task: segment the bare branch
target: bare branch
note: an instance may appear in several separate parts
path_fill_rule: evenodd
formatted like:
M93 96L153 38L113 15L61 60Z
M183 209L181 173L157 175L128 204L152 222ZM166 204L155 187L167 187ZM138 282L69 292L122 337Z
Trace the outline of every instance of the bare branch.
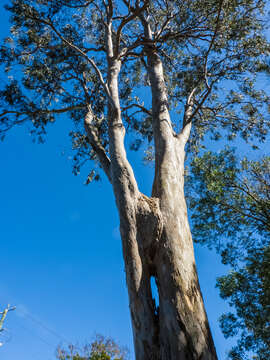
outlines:
M201 101L199 102L197 107L191 115L189 121L193 121L192 120L201 108L204 103L208 97L211 92L214 85L216 81L214 80L209 87L206 92Z
M109 157L108 157L104 148L101 143L96 131L95 127L93 125L94 115L92 109L90 105L88 105L88 112L85 118L84 124L88 139L89 142L96 154L99 160L100 164L107 176L110 182L111 182L110 164L111 163Z
M101 52L101 51L105 52L106 51L104 47L94 48L90 47L92 48L84 48L85 51L89 52L90 51L97 52Z
M177 14L177 13L173 14L171 16L167 16L167 18L162 25L160 29L157 33L156 35L156 39L158 39L161 35L163 32L167 27L170 22Z
M234 206L231 204L227 204L224 202L220 201L221 204L229 210L231 209L235 211L236 212L240 213L242 216L250 218L258 222L264 223L262 224L267 228L269 227L269 223L268 221L254 215L250 210L251 209L247 209L247 211L240 209L239 208ZM246 212L249 211L250 211L250 212Z
M118 56L119 54L119 50L121 35L123 29L125 25L126 25L131 21L137 17L146 9L149 4L149 0L146 0L143 5L142 7L138 7L133 10L132 11L132 15L128 16L122 20L122 21L118 28L116 35L116 51L115 56ZM130 9L130 6L129 7Z
M128 0L122 0L123 2L127 7L130 12L131 9L131 0L126 1Z
M207 67L208 57L211 50L214 44L214 42L216 38L218 31L219 24L221 12L222 8L223 0L221 0L219 6L218 14L217 17L216 24L213 36L212 37L210 44L205 56L204 69L204 74L205 82L208 90L210 87L208 81Z
M111 21L113 16L113 12L114 6L112 0L108 0L108 8L107 6L108 10L108 22L109 22Z
M186 102L182 129L179 135L178 134L179 138L183 139L185 145L189 137L191 129L191 120L192 112L194 101L194 95L197 89L197 87L196 87L194 88L193 88L188 97Z
M194 29L187 29L189 30L178 32L173 32L169 31L162 36L159 37L155 42L159 43L163 43L166 41L170 40L185 39L189 38L196 39L204 41L209 41L208 39L210 35L210 33L205 29L200 32L199 33L199 29L197 29L197 34L194 32L193 34L192 31Z
M122 111L125 111L133 107L139 107L137 108L141 109L141 111L149 115L150 116L152 116L152 112L148 110L143 106L139 104L133 103L122 109Z

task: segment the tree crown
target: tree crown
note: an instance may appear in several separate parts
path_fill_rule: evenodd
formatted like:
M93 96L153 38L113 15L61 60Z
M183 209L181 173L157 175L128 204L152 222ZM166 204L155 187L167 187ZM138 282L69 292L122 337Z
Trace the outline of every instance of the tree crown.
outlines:
M2 137L14 125L25 123L31 124L31 131L42 142L47 125L63 114L72 119L74 126L70 129L75 151L74 173L78 172L81 164L88 160L97 158L96 151L89 144L82 124L90 105L94 115L95 135L108 155L108 106L111 96L107 84L109 78L108 59L118 59L122 64L119 80L119 93L122 116L126 129L133 134L131 147L136 150L144 141L151 145L153 140L152 111L148 95L149 77L146 58L147 48L155 49L163 63L169 107L175 132L179 132L187 120L187 109L191 111L189 119L193 124L190 143L192 149L198 151L200 142L209 130L215 140L226 134L229 139L234 139L238 134L248 141L254 138L265 140L269 126L269 118L266 114L269 103L269 96L255 84L259 72L269 72L266 60L270 48L264 33L265 25L265 0L234 0L142 1L136 1L62 0L13 0L5 7L11 14L11 34L1 46L0 59L8 76L7 82L1 90L1 104L0 125ZM151 28L151 34L146 35L142 20L146 18ZM106 35L110 29L112 52L109 55ZM99 177L94 170L90 174L89 181Z

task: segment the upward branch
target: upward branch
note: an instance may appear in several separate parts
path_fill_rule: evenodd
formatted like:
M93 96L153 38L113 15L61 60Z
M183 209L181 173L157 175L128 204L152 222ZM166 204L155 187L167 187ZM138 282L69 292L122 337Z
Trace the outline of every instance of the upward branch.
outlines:
M188 97L186 102L184 116L182 129L178 136L183 140L183 141L185 145L188 140L190 135L191 128L192 108L193 110L194 99L195 93L197 89L197 87L195 87L190 93Z
M190 135L192 123L192 120L200 110L210 94L212 90L215 80L212 81L211 85L209 85L208 78L208 72L207 68L208 58L211 51L214 45L218 32L222 8L223 0L220 0L219 5L214 32L211 38L210 43L205 55L203 69L203 75L206 87L206 91L201 100L197 104L196 108L193 111L195 93L198 87L198 86L192 89L188 97L186 102L182 129L179 135L184 141L185 144L188 140Z
M172 127L171 122L168 106L168 98L163 69L163 64L160 56L153 40L153 35L150 23L148 19L141 13L140 18L144 31L145 40L144 43L144 52L147 58L146 68L150 80L152 97L152 111L153 129L156 145L159 146L159 139L167 140L169 138L174 134Z
M204 65L204 76L207 89L209 90L210 88L208 81L208 73L207 68L208 58L214 44L218 31L220 20L221 12L222 10L223 0L220 0L219 5L218 13L217 16L215 29L208 49L205 56Z
M132 14L128 16L124 17L124 18L121 22L117 30L116 37L116 41L115 54L118 58L122 31L125 26L137 17L139 17L141 13L142 14L144 10L146 10L149 4L149 0L145 0L143 6L141 7L132 8L131 9L130 4L125 1L126 6L128 6L128 11L132 10ZM130 48L126 48L122 51L125 53Z
M108 178L111 183L111 178L110 167L111 163L109 158L108 157L104 148L101 143L96 131L96 129L93 123L94 119L94 115L91 107L89 104L88 108L88 112L85 118L84 125L85 123L85 128L89 142L96 154L99 160L100 164Z

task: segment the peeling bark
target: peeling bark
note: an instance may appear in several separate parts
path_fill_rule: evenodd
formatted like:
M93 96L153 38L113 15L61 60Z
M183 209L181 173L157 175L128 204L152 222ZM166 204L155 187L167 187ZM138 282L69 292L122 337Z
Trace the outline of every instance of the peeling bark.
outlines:
M174 137L175 154L170 163L163 164L163 170L168 177L161 176L158 185L161 211L163 220L163 229L155 259L155 266L157 274L157 282L159 291L160 317L160 351L162 360L169 359L217 359L211 335L201 293L196 270L192 239L188 222L186 205L184 195L184 145Z
M184 194L184 170L185 148L191 124L186 117L182 132L178 135L173 132L170 118L162 62L155 48L150 46L144 47L147 58L147 69L151 85L152 97L152 118L155 146L155 175L151 198L147 197L139 191L132 168L127 159L124 143L125 131L122 121L118 90L118 79L121 63L114 54L111 29L109 24L107 30L108 89L110 97L108 106L109 144L110 155L109 178L112 184L120 219L120 227L133 331L136 360L216 360L217 358L209 327L198 280ZM151 288L151 277L155 278L159 296L159 304L155 303ZM151 30L144 18L140 16L145 28L145 37L151 39ZM94 139L90 132L89 139Z
M126 277L128 289L136 355L136 359L145 360L177 360L213 360L217 359L204 307L196 270L191 234L189 230L186 207L182 189L179 185L171 192L163 191L160 198L149 198L139 192L133 200L131 207L120 213L120 225L126 271ZM155 278L157 284L159 296L159 307L154 301L150 283L151 277ZM175 178L179 181L179 175Z

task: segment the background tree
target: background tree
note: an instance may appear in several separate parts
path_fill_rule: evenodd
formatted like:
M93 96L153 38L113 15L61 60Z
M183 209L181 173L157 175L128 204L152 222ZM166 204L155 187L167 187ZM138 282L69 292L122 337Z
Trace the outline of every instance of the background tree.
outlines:
M201 157L194 159L191 165L190 181L188 182L189 194L189 205L192 210L193 230L194 240L214 248L221 253L223 263L231 266L232 270L226 275L218 278L217 284L222 298L229 299L229 304L235 308L235 312L222 315L220 322L225 337L240 335L237 345L231 350L230 355L231 359L250 359L250 353L255 354L253 358L264 360L269 359L270 353L270 346L269 342L270 334L270 243L269 239L270 231L270 158L265 156L259 160L253 161L243 160L239 163L234 151L227 149L218 154L207 152Z
M269 45L264 35L264 1L258 0L136 1L62 0L12 0L7 7L11 14L11 35L2 45L0 59L10 80L1 91L1 131L3 135L13 126L24 123L33 126L32 133L42 142L48 125L63 113L70 117L74 124L71 134L76 153L74 157L74 173L78 172L81 164L88 160L95 160L87 181L99 178L99 166L103 169L113 188L119 215L136 355L137 359L217 359L198 282L184 194L184 172L185 148L188 141L190 150L198 151L205 134L209 131L217 141L225 133L231 140L239 134L247 141L254 139L265 140L269 125L269 119L266 114L269 97L255 86L257 72L268 70L264 57L269 53ZM154 148L155 174L151 198L140 192L131 166L127 159L124 139L126 130L134 134L132 148L136 149L145 141ZM155 304L150 287L151 276L156 280L159 296L159 304Z
M126 349L119 346L114 340L110 338L106 338L101 335L97 335L94 341L90 344L86 344L82 349L78 349L76 346L72 345L68 346L68 350L58 346L56 358L59 360L128 360L128 353Z

